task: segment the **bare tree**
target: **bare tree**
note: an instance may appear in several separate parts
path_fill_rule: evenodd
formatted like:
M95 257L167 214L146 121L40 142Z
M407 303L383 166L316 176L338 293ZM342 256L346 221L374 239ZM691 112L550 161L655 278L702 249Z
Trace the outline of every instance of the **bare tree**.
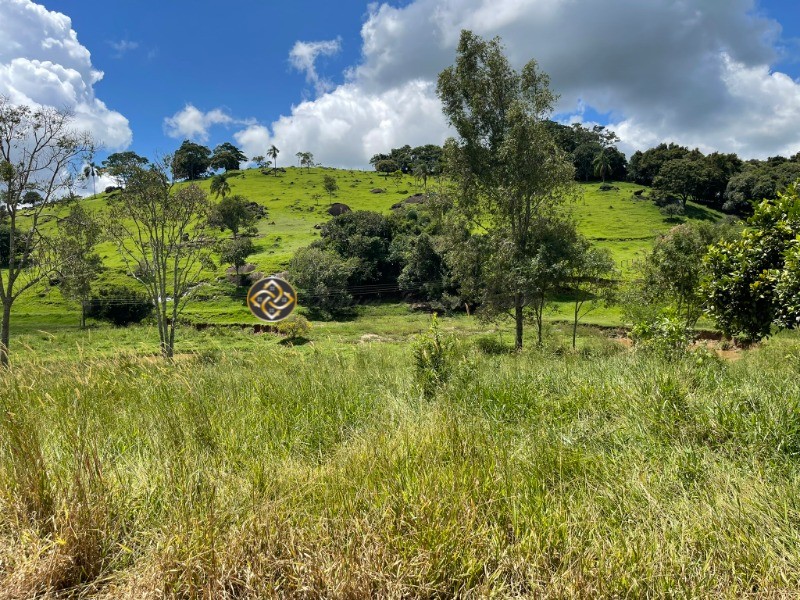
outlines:
M0 271L0 299L3 311L0 332L0 365L8 366L11 313L13 304L20 295L42 281L53 268L53 257L47 235L41 228L44 214L52 204L69 193L72 181L72 172L91 145L88 134L72 130L73 116L68 111L45 107L16 106L0 95L0 219L8 226L9 252L7 269Z
M155 313L159 331L161 351L164 358L171 359L174 354L175 327L179 315L191 298L191 292L198 285L203 268L211 263L210 255L212 246L205 234L209 204L206 194L196 185L183 186L176 190L169 182L165 166L161 166L147 170L139 170L129 181L124 191L111 202L107 229L110 237L115 242L131 276L145 287L155 307Z

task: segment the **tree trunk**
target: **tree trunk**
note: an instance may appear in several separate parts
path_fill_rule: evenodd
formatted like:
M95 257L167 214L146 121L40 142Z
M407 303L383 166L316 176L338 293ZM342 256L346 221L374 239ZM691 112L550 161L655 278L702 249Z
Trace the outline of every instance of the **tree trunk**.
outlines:
M515 345L515 350L520 351L523 346L523 309L522 296L518 293L515 298L515 322L516 326Z
M579 304L576 302L575 306L573 327L572 338L572 346L573 352L576 348L576 341L577 329L579 317Z
M538 305L535 310L536 310L537 320L537 341L539 346L542 346L543 342L543 310L545 298L544 299L544 294L541 294Z
M4 302L3 307L2 325L0 333L0 366L4 367L8 367L9 363L9 350L10 330L11 302Z
M81 304L80 330L81 329L85 329L86 325L86 307L87 301L82 299Z

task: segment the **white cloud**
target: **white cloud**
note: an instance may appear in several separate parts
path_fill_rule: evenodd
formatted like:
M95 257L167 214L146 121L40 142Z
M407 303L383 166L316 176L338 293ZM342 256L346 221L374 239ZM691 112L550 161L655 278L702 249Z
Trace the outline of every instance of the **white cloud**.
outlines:
M111 110L95 96L93 86L102 79L103 73L92 66L90 53L79 41L68 17L60 13L52 12L30 0L1 0L0 5L0 94L7 96L13 104L44 105L72 110L76 116L76 126L91 132L97 142L112 150L124 149L131 143L132 135L127 119L119 113Z
M164 119L164 128L167 135L173 138L185 138L203 142L207 141L210 128L215 125L227 125L243 122L236 120L221 109L217 108L207 112L203 112L191 104L187 104L184 108L173 115Z
M711 150L734 151L746 158L795 153L800 149L800 83L769 68L776 61L780 25L759 15L755 0L695 0L691 2L659 0L415 0L401 7L374 3L362 28L362 61L348 71L346 83L296 107L271 125L272 137L263 126L257 131L262 139L297 150L310 150L326 165L365 166L371 154L407 143L441 142L448 134L435 93L436 74L453 62L460 29L468 28L485 37L501 36L513 65L518 68L533 57L551 77L553 90L561 95L557 110L565 120L581 121L585 106L609 115L628 152L667 140Z
M329 91L334 86L330 80L320 77L316 69L316 62L319 56L331 56L337 54L341 49L341 39L310 42L297 41L291 50L289 56L290 64L297 70L305 73L307 82L313 84L316 92L319 94Z
M262 125L254 125L236 133L234 137L247 156L264 155L267 148L274 143L284 155L293 157L297 151L312 151L316 160L326 165L353 168L363 168L373 154L404 144L419 145L443 139L447 128L432 83L424 81L418 81L377 94L371 94L355 83L345 84L313 101L304 102L294 107L290 116L282 117L271 125L272 133Z
M131 51L135 50L139 47L139 43L137 42L124 39L119 41L112 41L108 44L116 51L114 55L115 58L121 58L127 53Z

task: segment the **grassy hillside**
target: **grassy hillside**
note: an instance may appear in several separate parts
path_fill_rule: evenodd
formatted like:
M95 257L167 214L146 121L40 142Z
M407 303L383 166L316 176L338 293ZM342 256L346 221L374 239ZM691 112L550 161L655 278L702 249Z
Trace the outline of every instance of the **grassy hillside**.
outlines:
M308 170L291 167L278 176L266 175L255 169L243 171L229 179L231 193L241 195L266 207L269 215L258 223L258 234L254 240L257 252L250 259L262 272L269 273L279 271L285 267L297 249L309 244L320 235L316 227L331 218L326 211L332 202L343 202L354 210L370 210L388 213L392 205L423 189L410 175L401 179L387 178L374 172L316 168ZM632 193L642 187L624 183L614 183L616 190L601 192L597 183L579 185L582 197L572 206L580 230L599 245L608 248L624 273L629 273L634 261L649 248L656 234L667 230L677 222L665 219L650 201L636 198ZM45 329L74 326L77 321L77 308L63 300L57 290L37 290L21 299L15 308L14 325L16 330ZM214 323L249 320L250 316L239 301L221 293L189 308L187 315L195 320ZM107 268L100 282L131 283L113 244L106 242L98 250ZM722 214L690 203L686 219L720 219ZM87 208L102 212L108 200L106 193L83 201ZM331 197L323 190L324 175L334 175L340 189ZM211 282L224 274L225 264L207 274ZM208 192L211 180L196 182Z

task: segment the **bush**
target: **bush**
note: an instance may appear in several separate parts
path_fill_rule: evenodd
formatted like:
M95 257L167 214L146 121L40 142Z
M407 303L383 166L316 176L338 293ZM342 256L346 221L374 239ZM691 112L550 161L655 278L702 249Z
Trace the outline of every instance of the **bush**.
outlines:
M305 338L311 329L311 324L306 318L301 315L293 315L278 323L276 327L279 334L285 336L286 340L295 341Z
M638 322L631 328L631 336L638 349L653 353L668 359L676 358L686 352L689 342L689 332L682 321L677 316L670 314L663 314L655 318Z
M299 250L291 260L288 270L289 281L298 289L298 300L301 304L318 312L324 316L330 316L345 309L350 306L352 298L347 288L349 278L353 268L352 262L343 259L334 252L322 250L318 248L308 247Z
M118 326L126 326L130 324L139 323L149 316L152 312L154 307L149 297L145 294L137 290L122 286L115 286L102 289L88 301L87 316L112 323Z
M683 206L679 203L672 203L665 206L659 209L661 214L669 219L676 219L679 217L683 216L685 212Z
M427 333L417 336L412 343L412 351L415 367L415 373L426 397L432 397L438 388L446 383L452 371L452 340L442 335L435 313L431 321L431 325Z

